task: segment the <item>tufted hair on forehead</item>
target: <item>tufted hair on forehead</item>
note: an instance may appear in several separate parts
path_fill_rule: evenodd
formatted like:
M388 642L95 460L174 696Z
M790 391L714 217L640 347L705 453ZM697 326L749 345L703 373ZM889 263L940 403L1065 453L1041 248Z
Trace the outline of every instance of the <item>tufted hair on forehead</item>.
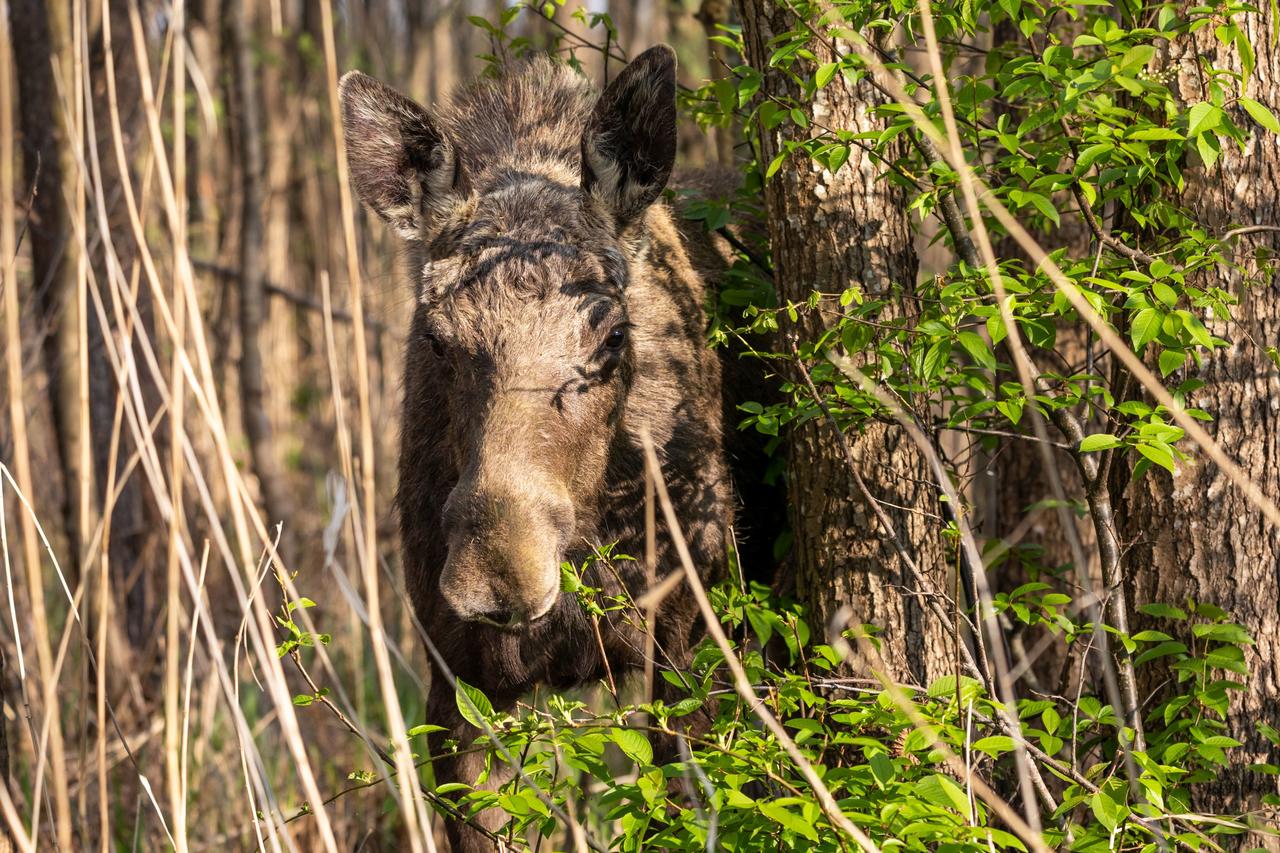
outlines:
M499 289L527 298L544 299L555 293L597 293L620 299L626 280L625 264L616 252L594 253L573 242L553 239L528 239L491 235L472 235L464 241L458 251L443 261L429 262L423 266L423 301L443 300L463 291L479 289Z

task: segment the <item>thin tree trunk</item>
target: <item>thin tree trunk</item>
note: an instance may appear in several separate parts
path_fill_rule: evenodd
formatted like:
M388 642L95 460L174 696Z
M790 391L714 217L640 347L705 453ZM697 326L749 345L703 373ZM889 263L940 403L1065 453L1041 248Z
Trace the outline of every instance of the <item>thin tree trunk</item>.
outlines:
M1255 809L1263 795L1280 793L1277 778L1246 770L1251 763L1280 764L1280 750L1259 732L1257 723L1280 724L1280 535L1204 455L1195 452L1173 477L1156 469L1132 487L1117 478L1112 487L1121 494L1117 515L1132 603L1163 602L1184 606L1188 599L1220 606L1257 641L1245 658L1250 670L1243 692L1231 692L1230 734L1245 744L1195 806L1219 814ZM1231 344L1214 352L1199 371L1192 366L1169 377L1170 384L1192 376L1207 384L1190 396L1189 404L1208 411L1215 420L1205 426L1268 496L1280 495L1280 377L1266 350L1280 339L1280 280L1273 272L1259 286L1247 287L1236 270L1205 284L1223 287L1239 298L1230 322L1210 324L1211 331ZM1182 202L1211 233L1221 235L1234 226L1280 225L1280 148L1276 136L1259 128L1239 106L1232 108L1232 120L1250 135L1244 151L1227 142L1218 166L1191 173ZM1176 88L1187 101L1209 100L1209 81L1199 72L1203 66L1241 68L1239 54L1221 44L1210 27L1170 45L1183 53L1167 56L1166 67L1176 72ZM1261 13L1236 17L1256 55L1256 66L1244 94L1280 111L1280 53L1273 36L1277 23L1272 6L1260 4ZM1238 237L1230 249L1250 274L1258 273L1254 250L1280 251L1280 236L1272 231ZM1280 841L1254 835L1247 846L1266 843L1280 850ZM1159 686L1153 672L1151 688Z
M831 424L815 419L789 434L789 492L795 541L790 570L795 595L810 608L815 624L843 629L847 613L854 624L871 623L883 629L883 652L895 678L924 682L954 670L951 628L932 616L919 593L949 591L946 551L938 536L940 507L929 470L908 436L896 426L873 424L852 439L855 461L874 495L880 500L925 578L912 577L857 491ZM804 302L815 289L833 295L857 285L871 298L892 298L898 286L909 294L918 273L903 191L879 177L884 167L855 147L847 164L834 176L802 155L789 158L766 186L766 209L780 299ZM793 15L768 0L738 0L749 63L764 72L764 92L789 98L799 95L785 74L768 68L769 39L797 26ZM878 128L867 107L881 98L868 84L850 84L837 77L804 108L825 126L861 132ZM769 162L786 139L810 132L789 124L763 136L762 161ZM813 340L827 321L811 311L783 333L794 340ZM832 61L831 45L814 39L808 46L819 62Z
M123 626L133 651L141 651L154 640L155 600L153 585L161 577L163 530L159 510L139 472L120 483L136 447L128 430L123 430L115 454L112 449L113 425L120 390L110 364L105 339L111 330L102 328L97 312L89 308L86 322L89 356L89 410L95 485L100 506L110 499L106 492L112 458L119 492L111 509L108 550L113 586L122 605ZM107 206L108 232L96 235L96 249L91 260L95 277L111 315L106 244L110 243L126 277L139 274L137 252L122 191L123 181L137 182L130 161L129 172L121 175L113 139L104 64L112 61L116 79L117 104L126 159L132 160L143 121L138 70L133 49L127 3L113 3L110 8L112 56L106 57L101 36L95 38L89 64L95 143L100 154L101 190ZM138 287L137 303L142 329L134 329L134 335L146 334L155 340L153 311L149 288ZM143 370L138 377L146 410L154 413L161 399L150 376ZM129 650L117 647L110 672L137 676L133 663L124 661ZM162 425L155 438L161 456L167 446ZM90 216L90 224L96 231L96 217Z
M696 15L707 37L706 44L709 79L718 81L729 75L725 46L711 40L712 36L721 34L720 27L728 22L730 7L728 0L702 0ZM732 126L707 128L707 161L731 168L734 163L734 132Z
M228 28L228 48L231 54L237 100L236 121L241 166L240 297L241 355L239 369L242 415L254 470L259 482L269 526L283 521L288 526L293 513L284 475L275 454L270 420L266 409L261 342L262 329L267 313L264 260L263 178L264 168L260 107L250 34L250 13L245 2L232 2L226 12ZM281 551L290 555L292 549L286 545L290 537L281 536Z
M66 566L77 573L83 540L76 496L92 472L79 470L79 352L78 245L69 222L65 181L77 171L71 133L64 104L71 104L74 78L68 5L64 3L45 4L44 0L13 0L9 6L13 29L18 36L13 43L19 93L25 185L36 188L28 230L32 256L34 292L43 360L50 388L48 396L63 487L60 510L69 544ZM60 71L55 81L55 63Z

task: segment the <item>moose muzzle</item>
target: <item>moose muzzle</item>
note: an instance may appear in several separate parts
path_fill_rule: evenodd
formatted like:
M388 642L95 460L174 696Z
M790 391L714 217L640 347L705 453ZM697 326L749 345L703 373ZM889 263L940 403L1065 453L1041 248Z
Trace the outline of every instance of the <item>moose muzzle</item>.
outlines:
M541 482L528 472L496 482L462 481L452 493L444 508L444 523L448 534L449 554L440 579L441 592L452 609L463 619L511 630L522 628L542 617L554 606L560 592L560 565L574 527L574 507L562 488Z

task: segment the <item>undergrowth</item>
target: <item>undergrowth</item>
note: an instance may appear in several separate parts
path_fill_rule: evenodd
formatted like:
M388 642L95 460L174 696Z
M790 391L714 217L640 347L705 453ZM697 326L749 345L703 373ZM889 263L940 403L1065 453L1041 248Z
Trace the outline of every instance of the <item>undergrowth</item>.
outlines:
M709 596L759 699L779 719L832 793L842 813L886 850L1034 850L976 790L984 788L1041 827L1040 842L1049 849L1087 850L1240 849L1251 815L1196 815L1190 806L1194 786L1213 784L1239 742L1225 734L1226 703L1247 676L1243 653L1253 640L1219 608L1197 602L1143 608L1166 628L1129 635L1103 627L1134 656L1139 671L1162 658L1181 682L1173 697L1145 710L1147 750L1132 748L1133 732L1105 699L1087 693L1089 674L1072 665L1063 692L1041 692L1017 700L1017 730L1009 730L987 679L950 674L925 685L889 683L878 664L878 629L868 624L827 639L811 630L801 607L761 586L724 582ZM430 790L434 795L454 797L464 814L497 808L509 818L500 834L516 849L575 849L575 836L608 850L855 850L826 814L792 759L758 719L755 706L733 690L721 649L709 639L700 644L688 670L659 670L680 698L650 699L631 683L614 695L605 682L578 696L551 695L498 712L480 690L461 681L455 686L459 710L477 729L475 742L448 742L447 750L483 749L488 763L475 787L453 782ZM1023 628L1036 627L1060 638L1077 664L1086 655L1095 627L1073 616L1059 595L1034 582L998 599L1000 612ZM640 618L633 606L600 598L566 565L565 579L589 614L614 619ZM1030 805L1018 800L1018 750L1027 755L1039 794ZM314 643L284 615L281 654L297 654ZM506 754L516 758L520 773L495 791L483 788ZM705 707L712 716L706 731L689 732L685 724ZM425 761L425 735L436 729L427 722L409 730ZM674 736L679 746L668 761L656 757L655 744ZM361 767L350 778L373 784L377 773ZM312 706L321 696L303 693L295 702Z

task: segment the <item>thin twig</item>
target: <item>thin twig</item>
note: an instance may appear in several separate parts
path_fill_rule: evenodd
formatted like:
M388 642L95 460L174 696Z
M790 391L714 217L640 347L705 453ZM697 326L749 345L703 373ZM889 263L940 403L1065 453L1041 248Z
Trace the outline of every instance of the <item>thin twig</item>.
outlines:
M1272 225L1254 225L1239 227L1226 232L1218 239L1225 242L1237 237L1257 233L1271 233L1280 232L1280 226Z

